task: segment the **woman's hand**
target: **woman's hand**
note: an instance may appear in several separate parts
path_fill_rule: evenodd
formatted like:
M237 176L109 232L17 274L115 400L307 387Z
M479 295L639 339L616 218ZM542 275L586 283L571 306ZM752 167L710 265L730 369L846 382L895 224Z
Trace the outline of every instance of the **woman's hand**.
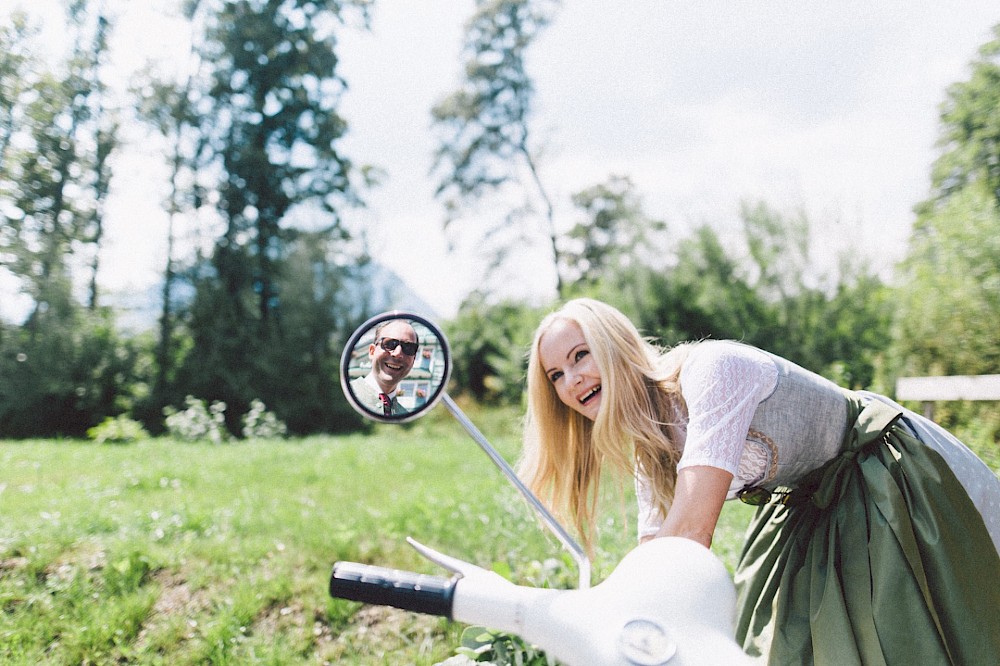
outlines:
M681 536L710 547L721 510L733 478L732 474L722 469L706 466L691 466L678 471L673 502L664 522L655 536Z

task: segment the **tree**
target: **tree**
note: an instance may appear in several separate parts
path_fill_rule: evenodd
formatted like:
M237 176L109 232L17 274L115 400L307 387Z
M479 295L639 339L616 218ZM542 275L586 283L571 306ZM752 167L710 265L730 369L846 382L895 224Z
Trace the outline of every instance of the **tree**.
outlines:
M358 191L364 184L360 172L337 148L347 126L336 110L347 83L336 73L335 30L348 6L368 7L366 2L227 0L209 6L204 17L205 36L198 48L208 86L188 93L197 110L198 169L219 175L210 195L217 199L222 230L207 261L194 260L189 275L196 292L187 319L193 343L177 381L197 397L226 401L233 419L256 397L267 399L282 374L299 364L291 361L311 352L295 345L308 343L290 326L297 318L288 308L300 304L282 292L292 246L305 237L321 246L347 242L349 236L337 213L342 206L360 204ZM327 339L336 333L325 319ZM313 372L326 372L329 368L311 365Z
M893 344L892 330L897 308L896 289L886 284L870 270L847 273L838 283L833 294L824 302L811 337L811 348L817 360L815 370L846 388L875 390L884 393L889 391L884 373Z
M672 338L682 340L697 340L705 338L743 340L772 350L776 326L774 305L757 292L745 264L732 255L732 250L726 248L717 232L711 226L703 225L690 237L680 243L677 252L677 262L669 274L657 282L665 292L651 312L657 316L647 325L655 325L671 333Z
M897 323L896 347L901 373L921 375L954 374L1000 374L1000 335L996 326L1000 318L1000 210L985 182L979 181L969 185L921 211L912 233L907 257L901 266L900 317Z
M6 156L16 129L22 120L24 96L30 88L30 83L33 72L37 71L38 64L30 49L30 42L37 34L37 27L30 24L26 15L22 12L13 12L9 25L0 25L0 85L0 165L5 165Z
M523 395L527 361L526 351L530 346L534 329L541 317L541 311L523 304L509 301L492 304L480 293L473 293L462 303L458 316L447 324L447 332L454 361L452 377L459 391L472 395L477 401L519 404Z
M101 13L89 21L86 0L77 0L69 6L68 22L74 42L61 72L43 70L41 61L27 54L25 43L16 44L4 60L4 114L9 122L2 145L4 162L0 163L0 210L6 229L0 240L4 264L21 282L22 288L35 302L27 326L37 331L39 315L47 310L66 314L73 305L71 257L90 254L91 275L87 305L93 310L97 306L96 277L103 225L103 206L110 179L109 157L116 146L113 123L106 122L107 112L104 101L107 92L100 75L107 49L108 21ZM11 38L24 39L29 33L17 19Z
M204 132L213 139L208 149L222 171L219 192L226 230L216 249L216 267L227 279L244 271L243 266L228 274L232 261L250 260L246 277L254 292L259 322L267 326L279 299L273 288L287 234L280 223L295 205L310 202L335 220L340 203L357 203L351 183L351 164L334 147L346 130L346 124L335 109L346 84L336 73L335 36L329 23L337 18L342 3L301 0L286 3L239 0L225 3L209 23L205 50L216 64L210 98L215 108L202 116ZM328 229L339 232L334 223Z
M103 230L103 205L111 178L109 158L115 147L113 114L102 77L110 24L101 13L91 16L84 0L69 3L67 20L72 45L66 58L49 64L33 54L35 32L22 16L15 16L12 27L0 31L0 211L0 264L18 280L21 291L31 298L31 309L23 325L3 326L0 345L0 432L3 436L80 435L103 418L127 408L127 386L133 378L136 355L134 347L118 337L111 312L99 307L96 280ZM86 309L77 300L78 288L86 284ZM89 265L90 277L85 281L73 270Z
M981 47L968 79L951 85L941 110L941 154L932 168L930 197L916 208L916 216L906 257L900 266L899 313L895 328L893 370L902 375L973 374L1000 374L1000 339L995 322L1000 321L1000 116L1000 24L993 29L994 39ZM991 403L968 405L948 403L935 411L935 417L950 428L975 427L979 437L1000 439L1000 411Z
M977 181L981 181L994 200L994 205L1000 206L1000 118L996 111L1000 106L1000 24L993 28L994 39L980 48L978 59L973 61L969 80L953 84L949 89L941 111L941 136L939 143L942 152L931 171L933 199L943 199Z
M139 117L164 138L168 146L169 190L164 204L168 222L159 319L159 334L155 353L156 367L150 403L146 408L154 415L159 415L164 407L186 394L183 390L176 396L170 395L177 364L180 359L181 334L178 329L180 304L175 302L181 274L178 252L178 239L185 221L188 227L193 227L201 209L207 205L205 175L200 172L201 160L207 141L198 130L199 120L198 111L199 101L207 87L202 88L199 76L205 68L199 57L197 38L203 4L192 1L184 6L184 16L193 26L187 69L182 71L178 80L157 74L154 67L147 66L132 87Z
M127 411L131 405L130 388L139 383L137 373L139 353L138 345L121 337L115 327L113 314L103 307L93 311L77 307L68 312L56 314L43 310L36 315L37 330L0 323L0 424L0 437L49 437L54 436L83 437L86 431L106 418Z
M740 208L746 246L751 260L747 280L756 295L772 308L774 333L768 344L771 350L816 369L819 359L802 353L808 349L813 352L811 341L819 314L825 303L825 296L817 286L820 280L816 271L811 273L811 225L805 213L800 211L792 215L783 215L763 202L752 204L744 202Z
M592 284L610 271L622 270L633 264L642 263L663 266L662 256L666 249L655 242L666 229L666 223L649 217L643 209L641 200L629 176L612 176L604 183L592 186L573 195L572 203L585 214L585 218L569 230L562 239L564 248L562 254L566 277L578 285Z
M102 242L104 234L104 210L112 177L110 159L119 146L117 137L119 125L117 110L110 101L110 92L102 74L109 51L108 42L112 26L107 17L100 10L90 27L78 37L71 63L71 81L78 85L74 95L85 99L87 121L80 138L90 144L89 148L92 173L89 178L93 199L86 223L86 242L91 246L90 277L87 289L86 306L92 311L97 310L99 297L98 280ZM86 26L88 3L84 0L75 0L71 5L71 23ZM82 40L89 40L89 45Z
M486 239L507 233L493 249L499 263L517 240L529 240L540 227L551 252L558 295L564 294L564 282L560 270L562 264L551 197L542 182L538 162L538 150L531 139L530 122L534 89L526 68L526 51L551 20L558 3L553 0L477 0L475 12L466 25L465 56L465 78L459 88L439 102L432 110L433 121L442 137L432 169L441 175L436 195L444 199L446 210L445 230L449 229L471 205L490 194L506 204L507 197L517 197L522 201L511 206L503 220L494 220Z
M255 365L259 372L258 378L250 378L257 396L285 422L291 432L301 434L320 431L327 432L342 431L358 427L360 419L343 397L339 382L339 361L343 346L354 329L372 313L365 311L357 312L348 284L353 278L353 248L323 234L304 233L291 242L278 287L282 297L282 320L280 344L265 347Z
M12 176L17 157L10 154L24 141L21 137L28 97L32 94L32 84L41 66L31 47L32 40L37 36L38 30L23 12L14 12L8 25L0 25L0 220L4 224L0 229L0 269L17 277L19 238L11 222L13 218L24 214L15 204L22 183Z

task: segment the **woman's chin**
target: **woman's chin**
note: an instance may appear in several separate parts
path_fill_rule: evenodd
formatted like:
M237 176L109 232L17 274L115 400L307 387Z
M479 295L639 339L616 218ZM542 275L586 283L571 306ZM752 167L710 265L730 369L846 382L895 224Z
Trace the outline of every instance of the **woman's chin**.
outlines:
M600 406L601 396L599 394L580 407L580 412L584 417L591 421L596 421Z

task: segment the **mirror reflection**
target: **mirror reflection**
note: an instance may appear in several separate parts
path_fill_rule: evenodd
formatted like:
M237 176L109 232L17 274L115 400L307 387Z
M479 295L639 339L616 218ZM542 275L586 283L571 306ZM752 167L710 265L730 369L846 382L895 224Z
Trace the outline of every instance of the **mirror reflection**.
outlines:
M385 421L401 421L417 415L433 404L444 387L448 373L447 345L442 334L432 323L416 315L406 314L385 314L372 319L356 331L344 353L342 384L352 405L366 416Z

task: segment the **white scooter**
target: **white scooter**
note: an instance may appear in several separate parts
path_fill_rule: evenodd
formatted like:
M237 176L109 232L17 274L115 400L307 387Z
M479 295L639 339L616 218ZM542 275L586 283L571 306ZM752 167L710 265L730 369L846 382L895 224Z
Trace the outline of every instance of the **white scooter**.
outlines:
M451 577L439 577L350 562L335 563L330 582L331 596L429 614L518 635L567 666L649 666L740 665L753 663L734 640L736 594L732 580L722 563L707 548L684 538L655 538L630 551L603 582L590 588L590 563L581 547L565 531L444 391L450 374L451 361L446 338L435 324L415 313L389 312L370 319L354 333L343 353L341 380L347 398L362 415L386 423L412 420L441 400L577 561L581 581L577 590L554 590L515 585L495 573L438 552L408 538L408 542L427 559L452 572ZM366 376L386 355L393 360L393 370L411 365L402 384L404 400L387 400L365 386Z

